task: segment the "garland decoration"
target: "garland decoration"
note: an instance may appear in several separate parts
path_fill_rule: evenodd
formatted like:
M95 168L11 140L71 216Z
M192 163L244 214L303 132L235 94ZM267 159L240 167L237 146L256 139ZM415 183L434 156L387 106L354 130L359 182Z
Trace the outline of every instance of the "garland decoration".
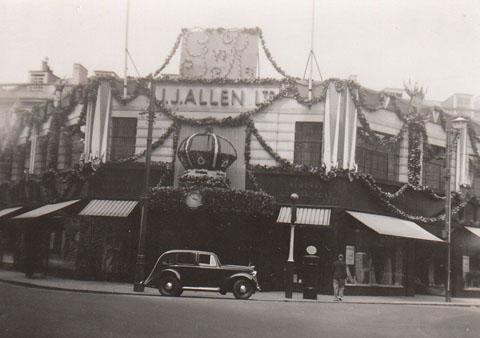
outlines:
M265 54L267 58L278 73L286 78L291 79L293 79L293 77L288 75L277 63L273 58L273 57L270 51L267 46L261 29L257 27L257 32L259 36L262 47Z
M251 169L247 168L246 173L249 180L252 185L254 191L258 191L263 192L263 190L258 183L254 174Z
M150 95L149 81L148 78L139 78L135 80L136 85L134 87L133 93L129 94L127 98L123 96L123 85L114 79L108 79L110 83L112 96L116 99L115 100L123 105L127 105L138 97L138 96L143 95L149 97Z
M288 75L277 63L274 59L270 51L267 46L261 29L257 27L252 29L243 29L244 32L252 34L258 34L264 52L267 58L277 72L286 78L293 79L293 77ZM187 35L188 30L184 28L178 36L170 52L165 60L161 66L154 72L148 75L147 77L157 78L158 76L165 68L170 62L173 56L177 51L183 38ZM226 30L222 28L217 28L216 31ZM207 32L210 30L206 30Z
M416 187L410 184L406 184L394 193L384 192L371 175L354 171L355 170L341 169L335 168L327 173L324 168L316 168L312 170L305 166L295 166L287 169L283 167L270 167L258 165L250 168L252 172L282 173L301 173L313 175L319 178L323 181L329 181L338 178L345 178L351 180L357 180L367 187L369 192L378 199L385 208L394 215L408 220L425 224L429 224L439 222L445 220L445 213L434 217L427 217L408 214L394 205L391 201L401 196L409 189L426 193L432 198L436 200L442 200L446 197L437 196L431 189L424 187ZM470 199L466 198L458 203L452 210L452 215L456 214L467 205ZM462 198L458 193L451 194L458 199Z
M200 208L207 211L211 216L220 215L227 215L231 217L243 217L254 220L254 219L273 218L278 210L278 208L272 196L262 192L247 190L236 190L217 188L201 188L199 191L203 198L203 204ZM180 214L190 211L185 204L185 199L187 195L191 190L188 188L156 187L150 191L150 209L163 214Z
M167 129L164 134L162 134L159 138L159 139L152 143L152 151L164 144L167 139L174 133L178 133L178 124L174 122L167 128ZM130 157L117 160L111 162L118 163L133 162L146 155L146 149L141 152ZM178 140L178 135L177 138Z
M392 146L396 146L402 141L405 134L408 130L409 126L407 122L402 115L401 120L404 122L397 135L392 135L381 137L374 131L372 130L362 109L373 111L377 110L370 107L370 108L365 104L364 99L365 94L363 89L356 83L352 81L347 81L347 86L352 94L351 97L357 112L357 117L360 123L359 136L360 136L367 141L373 144ZM397 116L401 116L398 112Z
M179 187L186 188L192 190L205 187L214 188L229 189L230 183L226 176L214 176L208 175L208 170L195 170L196 175L191 175L187 172L180 176L179 181Z
M421 178L422 162L422 151L423 139L421 136L421 127L417 124L410 124L409 132L408 153L408 182L413 185L416 186L420 185Z
M247 125L251 119L251 117L261 112L280 98L285 97L285 96L289 89L288 88L284 88L277 94L262 103L258 104L256 108L242 113L234 117L229 116L221 119L217 119L212 117L208 117L199 119L185 117L174 112L160 101L156 101L157 106L164 115L180 124L184 124L197 127L211 126L230 127L237 127Z
M178 148L179 140L181 125L176 121L174 121L175 128L173 132L172 141L173 152L172 155L172 166L174 166L176 161Z
M174 45L172 49L167 57L161 66L152 74L152 73L147 76L147 79L151 77L156 78L170 62L173 56L176 52L183 38L187 31L186 29L182 29L180 34L178 35Z
M227 78L211 78L189 77L171 77L168 75L162 75L154 80L164 83L177 84L187 84L210 85L272 85L276 85L281 86L287 83L292 82L285 79L265 78L250 78L246 79L242 78L237 79Z
M279 163L281 167L292 167L292 165L288 160L284 159L276 152L270 147L260 134L257 129L252 122L249 126L251 130L250 132L254 135L260 144L264 149L271 156Z

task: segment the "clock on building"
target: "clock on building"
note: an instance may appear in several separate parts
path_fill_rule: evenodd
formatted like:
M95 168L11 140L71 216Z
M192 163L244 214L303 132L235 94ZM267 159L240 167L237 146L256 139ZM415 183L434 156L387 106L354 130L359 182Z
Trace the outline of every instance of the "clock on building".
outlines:
M193 192L189 192L186 197L185 202L188 207L192 209L195 209L201 206L202 204L202 198L203 200L201 193L198 191L191 191Z

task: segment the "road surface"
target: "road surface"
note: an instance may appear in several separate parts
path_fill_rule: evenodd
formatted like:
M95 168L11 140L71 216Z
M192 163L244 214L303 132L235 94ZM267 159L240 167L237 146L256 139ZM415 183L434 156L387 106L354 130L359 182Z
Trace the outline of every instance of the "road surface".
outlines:
M0 337L277 337L465 337L480 337L480 309L473 307L461 307L328 303L294 303L263 301L241 301L218 297L214 294L210 297L195 297L193 293L188 293L177 299L157 296L127 296L79 293L29 288L0 283Z

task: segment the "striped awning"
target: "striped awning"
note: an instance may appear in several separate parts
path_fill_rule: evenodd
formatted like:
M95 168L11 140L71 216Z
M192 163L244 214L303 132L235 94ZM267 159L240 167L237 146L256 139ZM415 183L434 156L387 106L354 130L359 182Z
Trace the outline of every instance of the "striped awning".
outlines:
M328 226L330 225L330 218L331 210L323 208L301 207L297 207L297 218L295 224L298 225ZM277 223L283 223L290 224L291 220L291 206L282 206L277 219Z
M128 217L129 215L137 205L139 201L133 201L129 200L125 201L115 200L91 200L88 204L82 211L80 211L79 215L84 216L114 217Z
M346 212L365 225L377 233L383 235L408 238L440 242L444 242L415 223L410 221L393 217L381 215L350 211L347 210Z
M59 203L53 204L48 204L36 209L30 211L19 215L15 217L12 218L14 219L24 219L35 218L47 215L58 211L64 208L72 205L80 201L81 200L70 200L72 201L67 201Z
M472 233L479 237L480 237L480 228L472 227L465 226L465 229L469 230Z
M0 210L0 218L4 217L21 209L23 207L11 207L13 208L8 208Z

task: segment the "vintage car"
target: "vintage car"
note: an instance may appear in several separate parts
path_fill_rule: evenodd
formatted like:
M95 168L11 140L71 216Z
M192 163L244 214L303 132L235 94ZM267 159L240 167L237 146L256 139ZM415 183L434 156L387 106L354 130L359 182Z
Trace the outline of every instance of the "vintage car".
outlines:
M163 296L180 296L184 290L193 291L211 291L223 294L230 292L238 299L248 299L256 291L260 289L256 277L257 272L255 271L253 266L222 265L216 254L209 252L193 250L172 250L164 253L159 257L152 271L142 284L148 287L156 287Z

